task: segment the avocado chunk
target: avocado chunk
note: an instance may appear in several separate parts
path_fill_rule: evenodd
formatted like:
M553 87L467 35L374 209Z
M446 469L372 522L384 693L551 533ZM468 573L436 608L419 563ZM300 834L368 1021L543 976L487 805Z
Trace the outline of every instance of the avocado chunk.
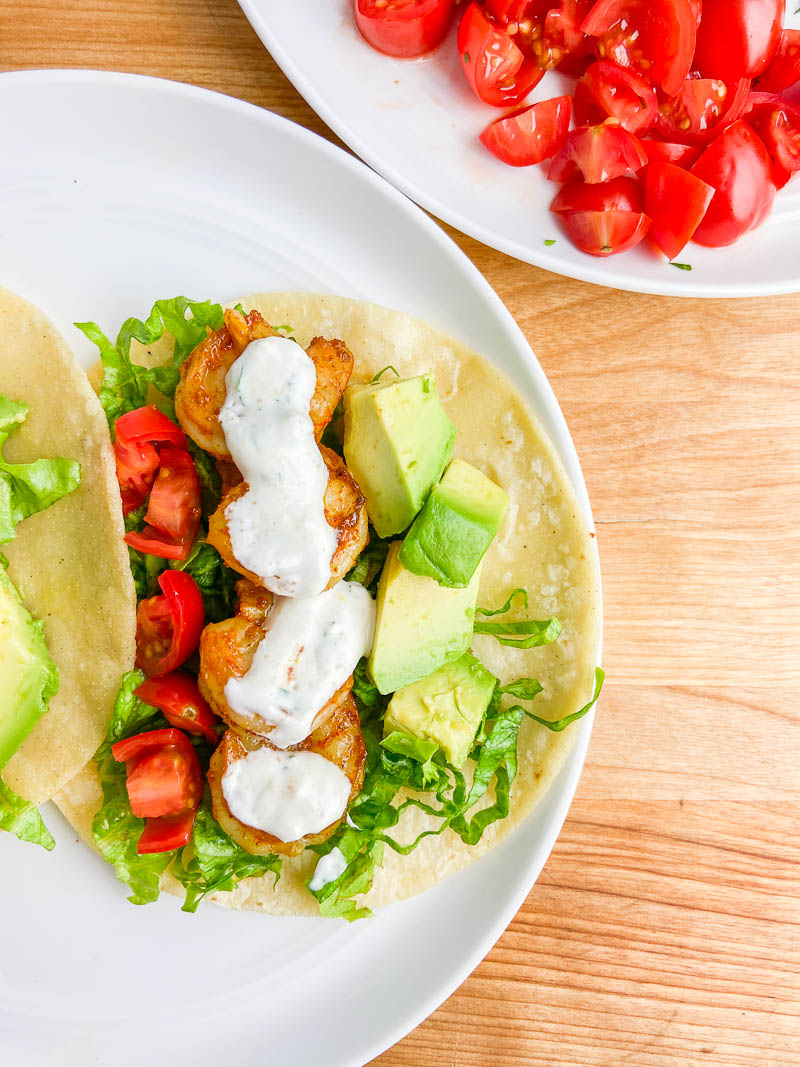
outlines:
M432 740L441 746L451 764L458 768L465 764L478 729L494 692L496 679L475 656L468 652L453 662L445 665L429 676L395 692L388 706L384 723L384 737L395 731L411 734L418 738Z
M477 468L456 458L450 464L440 482L435 486L404 539L400 553L400 560L407 569L417 574L435 578L440 584L451 587L466 587L502 523L509 501L508 495Z
M451 455L457 430L442 408L432 372L417 377L347 387L344 397L344 454L346 462L366 498L368 514L379 536L385 538L406 530L425 501L431 489L438 481Z
M0 694L0 769L6 764L47 710L49 699L57 692L59 683L58 672L45 643L42 623L34 620L25 607L2 562L0 562Z
M480 565L468 586L463 589L445 588L430 578L410 573L399 561L400 541L390 547L377 590L375 639L369 661L369 667L376 686L382 694L388 694L430 675L444 664L457 659L468 649L472 639L480 573Z

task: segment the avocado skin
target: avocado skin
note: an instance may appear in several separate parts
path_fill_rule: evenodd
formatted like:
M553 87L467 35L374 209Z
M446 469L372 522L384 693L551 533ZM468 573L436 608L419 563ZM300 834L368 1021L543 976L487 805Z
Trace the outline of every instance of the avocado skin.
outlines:
M48 703L59 687L59 673L48 651L43 632L43 624L32 617L25 607L1 560L0 562L0 692L3 696L0 706L0 769L8 762L48 709Z

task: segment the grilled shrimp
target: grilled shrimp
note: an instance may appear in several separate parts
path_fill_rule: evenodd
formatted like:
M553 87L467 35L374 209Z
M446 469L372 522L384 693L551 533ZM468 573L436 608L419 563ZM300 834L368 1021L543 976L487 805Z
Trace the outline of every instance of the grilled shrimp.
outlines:
M331 578L328 589L352 568L368 540L368 520L365 501L355 481L342 460L335 452L324 446L319 446L329 474L323 502L325 517L329 525L337 531L338 543L331 560ZM261 583L261 578L241 565L234 555L225 514L227 507L248 490L248 484L240 480L223 497L217 509L209 519L208 542L216 548L227 565L255 583Z
M221 622L207 625L203 631L200 642L200 668L198 678L200 690L218 716L230 726L245 731L267 736L274 726L258 715L243 716L230 706L225 695L225 686L231 677L243 677L250 669L257 648L266 635L270 609L273 601L271 593L247 580L240 580L236 586L238 602L236 615ZM348 696L353 683L351 676L315 716L313 727L318 730Z
M322 831L291 842L284 842L267 832L244 824L231 813L222 791L222 779L230 766L253 750L262 747L274 748L266 738L254 734L230 729L211 758L208 774L214 816L225 831L234 841L251 854L262 855L281 853L292 856L300 853L308 845L322 842L328 838L339 824L345 813ZM360 791L363 783L366 752L357 709L352 695L348 694L326 721L315 729L307 739L288 751L308 751L321 755L340 768L351 782L350 802Z
M230 367L251 341L264 337L279 336L256 310L246 314L230 309L225 314L225 326L211 334L196 347L180 368L181 379L175 395L175 409L180 425L196 444L220 460L231 460L219 418L219 414L226 397L225 378ZM352 373L354 361L351 353L342 341L314 337L306 350L316 368L316 387L310 403L309 411L317 442L330 421Z

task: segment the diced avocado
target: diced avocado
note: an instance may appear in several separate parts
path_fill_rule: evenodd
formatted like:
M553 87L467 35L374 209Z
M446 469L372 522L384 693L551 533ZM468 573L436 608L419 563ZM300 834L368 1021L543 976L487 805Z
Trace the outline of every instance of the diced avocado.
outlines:
M394 731L399 731L436 742L441 746L452 765L460 768L468 757L474 738L494 692L496 679L475 656L468 652L454 662L444 665L429 676L395 692L389 703L384 722L384 737Z
M461 589L445 588L430 578L412 574L401 565L398 556L401 542L394 542L390 547L378 587L375 639L368 666L378 689L382 694L393 692L431 674L441 666L459 658L469 647L472 637L480 574L480 566L468 587Z
M1 561L0 563L0 694L0 768L6 764L38 722L47 709L49 699L57 692L59 683L57 668L51 658L44 639L42 623L34 620L23 604Z
M442 408L432 372L416 377L347 387L344 397L344 454L346 462L366 498L368 514L379 536L385 538L407 529L422 506L434 484L438 481L451 455L457 430Z
M478 469L457 458L448 467L441 481L435 486L404 539L400 553L400 560L407 569L417 574L432 577L445 586L464 587L468 584L500 526L508 505L508 495Z

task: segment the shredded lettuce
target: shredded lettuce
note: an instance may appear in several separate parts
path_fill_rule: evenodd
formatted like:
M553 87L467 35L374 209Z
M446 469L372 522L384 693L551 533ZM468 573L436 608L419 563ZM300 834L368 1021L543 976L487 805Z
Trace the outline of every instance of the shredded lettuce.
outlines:
M112 429L117 417L148 402L148 390L151 385L167 399L173 398L179 379L179 365L205 337L208 329L215 330L223 325L222 307L209 301L196 302L179 295L171 300L157 300L145 322L132 317L123 323L115 343L111 343L95 322L74 323L99 349L103 366L103 380L100 392L100 400ZM174 337L174 349L170 363L158 367L146 368L132 362L130 355L131 341L135 339L144 345L152 345L166 333Z
M477 620L474 625L474 633L494 636L500 644L521 649L536 647L552 643L559 637L562 628L559 620L553 617L547 620L539 620L527 619L502 622L485 622ZM476 608L476 613L485 616L495 616L508 612L515 597L520 596L523 600L524 608L528 607L528 592L522 588L516 588L510 595L505 603L497 609Z
M217 622L234 615L236 599L235 585L241 576L226 566L216 549L206 542L196 541L186 561L173 561L168 565L173 569L184 570L194 578L203 597L207 622Z
M39 845L51 852L55 846L55 841L44 823L36 806L19 796L0 780L0 829L10 832L23 841Z
M2 457L3 445L26 419L29 411L28 405L0 395L0 544L8 543L15 538L15 525L30 516L46 509L80 486L80 464L62 457L48 459L39 459L29 463L11 464L4 461Z
M374 598L376 594L378 583L388 552L391 541L378 539L373 533L368 544L359 555L353 568L345 577L349 581L354 581L366 587Z

